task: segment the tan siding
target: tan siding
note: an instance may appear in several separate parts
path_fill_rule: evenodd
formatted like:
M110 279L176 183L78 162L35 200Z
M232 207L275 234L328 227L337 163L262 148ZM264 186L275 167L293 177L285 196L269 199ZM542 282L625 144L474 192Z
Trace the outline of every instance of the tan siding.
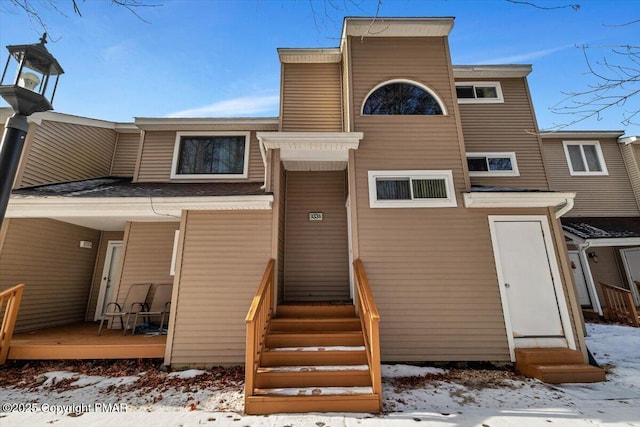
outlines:
M176 135L176 131L147 131L143 145L137 182L167 182L171 180L170 176L171 172ZM264 167L255 130L252 131L250 137L249 170L248 181L258 181L256 182L264 181ZM223 129L211 129L211 131L246 131L246 128L231 128L227 127ZM225 182L238 181L246 181L248 180L224 180ZM211 180L200 180L200 182L211 182ZM176 181L184 182L187 180L181 179ZM198 180L189 180L189 182L198 182Z
M342 131L342 125L341 68L339 63L315 63L311 64L285 63L283 67L283 80L282 117L282 131Z
M636 202L640 207L640 151L639 153L640 147L638 144L629 144L620 146L624 162L628 172L634 194L636 198Z
M244 363L245 339L245 316L271 254L271 211L220 211L216 212L188 212L187 217L183 252L171 360L171 364L218 365Z
M93 321L95 314L98 296L99 294L106 253L109 241L119 240L123 240L123 232L119 231L103 231L101 234L95 265L92 282L91 290L88 301L85 319L87 321Z
M467 152L515 152L520 175L519 177L471 177L472 185L506 186L519 188L545 189L549 188L545 171L539 138L536 134L536 125L527 87L524 79L509 78L500 80L505 102L493 104L459 104L460 115Z
M0 289L6 289L19 283L25 283L25 289L17 320L16 331L22 331L66 324L83 320L86 308L100 235L99 231L48 219L11 219L5 242L0 255ZM80 248L79 244L81 240L92 241L93 249Z
M111 175L121 177L133 177L137 159L138 149L140 141L140 133L118 133L117 142L111 170Z
M292 301L349 300L349 267L348 262L345 174L342 170L330 172L287 172L285 279L285 299ZM309 221L309 212L323 212L323 221Z
M490 237L487 215L508 212L465 209L459 193L465 189L463 162L460 150L449 68L443 39L366 39L361 43L359 38L351 43L353 66L353 98L356 111L360 110L364 97L376 85L391 78L408 78L428 85L444 102L451 116L363 116L355 114L355 130L364 132L364 138L355 154L359 254L364 263L381 315L381 348L383 360L390 361L460 360L509 360L508 346ZM453 171L459 208L387 209L370 209L369 204L367 170L401 170L406 169L449 169ZM537 212L521 210L519 214ZM546 210L539 210L538 214L546 215Z
M278 216L278 276L279 280L278 287L279 294L278 295L278 301L284 301L284 276L285 254L285 221L286 199L286 187L287 183L286 176L286 172L283 164L280 162L280 193L278 196L280 200Z
M173 250L175 231L179 229L179 222L153 222L149 223L135 222L129 224L129 229L125 233L123 261L117 300L120 301L124 300L129 289L132 284L141 283L166 284L173 283L173 276L169 275Z
M543 139L544 151L553 191L577 191L574 207L567 216L636 216L640 214L618 143L615 139L599 140L609 175L607 176L571 176L564 151L562 139Z
M594 262L593 258L589 258L589 265L594 282L598 293L598 297L602 305L605 306L605 300L598 282L603 282L612 285L628 288L625 284L623 277L624 271L618 263L618 258L616 254L617 249L612 247L599 247L595 248L589 248L587 252L594 252L598 258L598 263Z
M114 130L89 126L49 121L43 121L41 125L36 127L36 131L30 148L26 155L26 162L19 187L23 187L109 176L114 151L116 134Z

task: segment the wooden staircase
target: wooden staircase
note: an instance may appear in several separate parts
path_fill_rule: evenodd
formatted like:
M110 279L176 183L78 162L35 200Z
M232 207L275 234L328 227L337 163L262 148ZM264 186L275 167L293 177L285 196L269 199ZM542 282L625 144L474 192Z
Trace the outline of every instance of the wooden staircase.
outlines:
M373 392L371 372L367 357L360 318L356 316L354 305L278 305L277 316L271 320L265 339L265 345L255 377L253 394L245 402L245 411L249 414L264 414L290 412L362 412L375 413L380 411L380 397Z
M565 348L519 348L515 350L516 362L516 370L520 373L526 376L536 378L546 383L554 384L565 383L588 383L606 381L604 369L589 365L584 362L582 354L578 351Z

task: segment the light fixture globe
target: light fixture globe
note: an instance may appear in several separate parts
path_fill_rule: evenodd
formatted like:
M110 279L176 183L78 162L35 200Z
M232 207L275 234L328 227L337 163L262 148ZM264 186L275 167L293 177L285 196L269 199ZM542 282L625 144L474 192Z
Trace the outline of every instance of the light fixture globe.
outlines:
M7 46L9 56L0 80L0 94L16 113L27 116L37 112L47 111L53 109L52 104L59 77L64 72L58 62L45 47L46 41L46 32L37 44ZM14 80L5 82L10 65L13 61L17 62ZM51 76L55 77L55 84L49 85Z

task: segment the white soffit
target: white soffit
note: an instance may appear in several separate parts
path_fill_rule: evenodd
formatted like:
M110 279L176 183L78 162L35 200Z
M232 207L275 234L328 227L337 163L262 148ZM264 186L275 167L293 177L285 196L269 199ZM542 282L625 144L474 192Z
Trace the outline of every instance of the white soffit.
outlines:
M265 149L280 149L280 159L284 162L347 162L349 149L357 149L363 136L363 132L258 132L257 137Z
M453 65L453 70L454 78L466 78L470 79L483 78L521 78L526 76L531 73L532 69L531 65L519 65Z
M93 127L127 131L133 129L138 130L133 123L120 123L96 119L72 115L49 111L44 112L35 113L28 117L28 121L31 123L36 123L37 125L41 125L43 121L59 122L64 123L87 126Z
M249 195L247 196L173 197L110 197L100 198L12 196L8 205L5 218L50 218L98 229L108 229L115 224L131 221L179 221L183 210L209 211L214 210L267 210L272 209L273 195Z
M624 134L624 131L609 131L588 130L584 131L544 131L540 132L541 139L565 139L569 138L574 139L597 139L614 138L618 138Z
M363 37L442 37L448 36L453 26L454 18L450 17L432 18L371 18L345 18L343 28L342 38L348 36Z
M575 198L576 193L572 192L476 192L465 192L464 197L465 208L509 208L532 207L552 207L564 205L569 201Z
M339 63L342 59L342 54L340 48L316 48L312 49L290 48L277 48L281 63Z

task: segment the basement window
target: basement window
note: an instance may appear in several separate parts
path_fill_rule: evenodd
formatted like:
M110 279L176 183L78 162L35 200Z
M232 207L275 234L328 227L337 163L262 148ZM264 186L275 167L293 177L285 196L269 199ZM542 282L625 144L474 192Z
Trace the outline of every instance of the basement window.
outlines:
M454 193L453 175L451 170L419 170L415 171L368 171L370 208L403 208L426 207L456 207L457 203Z
M511 176L519 176L519 172L514 152L494 152L476 153L466 153L468 168L470 177L488 177Z
M503 103L504 101L500 83L498 82L456 82L456 94L458 99L458 103Z

